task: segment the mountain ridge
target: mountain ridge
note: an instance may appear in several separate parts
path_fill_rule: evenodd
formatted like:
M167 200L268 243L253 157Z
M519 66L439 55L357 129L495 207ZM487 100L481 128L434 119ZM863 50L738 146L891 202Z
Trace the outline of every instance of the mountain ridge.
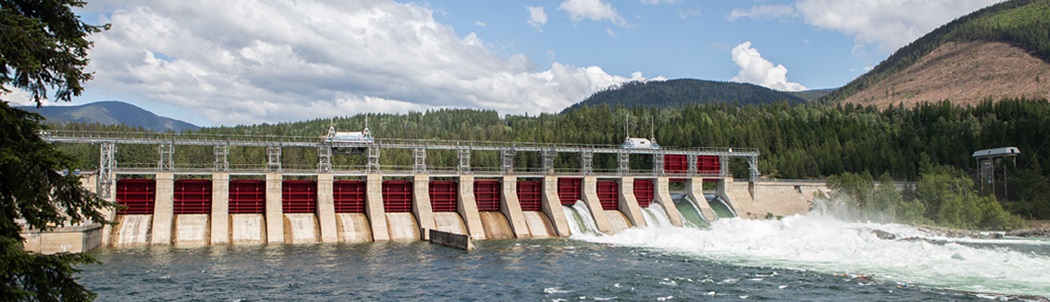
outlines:
M736 103L740 105L759 105L785 101L791 103L806 103L805 99L787 92L783 92L748 83L725 82L693 79L674 79L663 81L635 81L613 86L595 93L583 100L564 109L561 114L585 106L597 106L601 105L631 107L639 106L648 107L670 108L681 107L687 104L705 104Z
M187 122L157 115L132 104L120 101L110 100L112 101L102 101L73 106L45 106L38 108L34 106L18 106L19 109L37 113L45 117L45 123L75 123L111 125L121 124L132 127L137 127L156 132L165 132L169 131L180 132L189 130L194 131L200 129L200 127Z

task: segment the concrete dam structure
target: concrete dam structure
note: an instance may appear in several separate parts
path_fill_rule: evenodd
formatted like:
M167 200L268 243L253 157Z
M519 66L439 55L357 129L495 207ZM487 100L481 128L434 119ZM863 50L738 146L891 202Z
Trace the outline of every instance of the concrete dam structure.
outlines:
M307 138L282 138L271 140L167 136L149 133L116 134L67 132L49 133L44 138L54 143L90 143L100 145L100 168L84 182L101 196L125 206L109 216L117 224L99 228L93 238L102 246L238 244L285 244L424 240L429 230L468 235L472 240L567 237L577 232L595 231L609 234L636 227L709 223L721 217L765 218L768 214L789 215L808 211L808 195L824 185L757 182L757 150L718 148L668 149L634 149L621 146L569 145L478 142L389 141L337 142ZM119 168L114 160L117 144L158 144L160 159L155 168ZM215 150L215 167L182 167L172 159L176 145L211 145ZM227 156L229 146L263 147L267 150L267 162L257 167L230 169ZM318 148L318 165L308 169L289 169L281 166L282 148ZM414 165L399 169L380 169L379 149L411 149ZM333 150L358 149L366 161L354 169L332 169ZM426 150L456 150L460 161L457 167L428 166ZM494 171L471 169L471 152L498 152L501 166ZM745 182L735 182L727 173L730 158L745 158L752 177ZM615 170L594 170L591 162L595 153L616 154L618 166ZM538 152L542 158L542 167L515 167L513 157L519 152ZM557 153L579 153L580 166L571 170L553 165ZM630 169L629 161L638 156L651 157L652 169ZM704 182L711 184L705 193Z

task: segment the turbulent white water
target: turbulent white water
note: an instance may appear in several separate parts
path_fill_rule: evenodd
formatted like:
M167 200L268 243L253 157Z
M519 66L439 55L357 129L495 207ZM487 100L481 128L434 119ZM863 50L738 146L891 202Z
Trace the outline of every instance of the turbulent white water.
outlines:
M660 228L669 227L673 226L670 221L668 215L661 205L653 203L648 207L641 208L642 214L643 212L643 217L646 222L647 226Z
M1039 250L1050 249L1050 242L1034 240L987 241L1000 244L982 244L982 240L957 240L933 237L918 229L906 225L843 222L829 217L815 215L793 216L778 220L719 219L707 229L683 228L635 228L610 236L577 238L587 241L656 249L730 264L812 270L827 273L869 274L880 280L967 291L1048 296L1050 292L1050 258L1044 253L1022 252L1006 247L1005 244L1022 244ZM896 235L900 238L920 238L924 240L885 240L877 237L871 229L877 229Z
M563 206L564 212L569 225L572 236L587 234L596 234L600 233L588 208L584 202L578 200L573 206Z

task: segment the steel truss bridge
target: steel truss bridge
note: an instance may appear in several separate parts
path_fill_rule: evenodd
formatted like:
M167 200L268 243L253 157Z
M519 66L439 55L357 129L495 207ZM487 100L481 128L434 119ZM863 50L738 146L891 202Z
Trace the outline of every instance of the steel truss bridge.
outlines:
M758 150L747 148L688 148L634 149L613 145L558 144L515 142L379 139L372 142L325 142L321 137L228 135L134 132L48 131L39 133L45 141L52 143L100 144L99 186L110 185L113 181L113 173L118 170L114 155L118 144L157 145L160 158L155 169L148 169L137 171L143 173L166 171L194 173L223 172L257 173L264 172L283 172L281 164L282 147L316 148L318 153L318 163L315 170L297 171L304 174L331 173L353 175L378 173L398 175L433 174L427 169L426 156L428 150L452 150L458 152L459 164L453 171L432 171L450 175L486 173L497 175L545 175L555 172L554 159L560 153L580 154L580 175L600 175L592 168L594 154L617 154L618 164L614 176L638 175L643 176L696 176L725 177L729 175L728 164L721 164L717 173L698 173L696 161L699 156L717 157L720 163L728 163L730 158L744 158L749 165L750 181L754 182L760 175L757 164ZM214 150L214 165L211 169L176 171L173 158L176 145L195 146L212 146ZM267 164L263 170L231 171L228 159L230 146L258 147L267 149ZM380 171L380 155L382 149L401 149L412 150L414 162L410 170ZM360 150L366 155L367 161L363 170L351 171L333 171L332 158L335 150ZM473 171L470 163L472 151L494 151L500 154L500 166L498 171ZM530 172L515 171L514 158L518 152L538 152L542 158L542 170ZM653 168L649 171L632 173L629 167L630 155L652 155ZM665 159L668 155L687 158L688 166L684 171L665 171ZM120 172L137 172L133 169L122 168Z

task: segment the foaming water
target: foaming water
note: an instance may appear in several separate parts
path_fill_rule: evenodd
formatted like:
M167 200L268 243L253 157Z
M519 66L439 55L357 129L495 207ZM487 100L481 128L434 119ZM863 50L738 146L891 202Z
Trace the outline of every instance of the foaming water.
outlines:
M641 208L643 215L643 217L646 222L647 226L661 228L670 227L674 226L671 223L667 213L661 206L653 203L650 207Z
M734 265L763 266L816 271L827 273L841 273L875 275L877 279L964 291L1050 296L1050 258L1044 254L1025 251L998 244L983 244L978 240L965 240L961 242L930 236L921 230L906 225L843 222L826 216L789 216L781 220L719 219L707 229L683 228L650 229L636 228L610 236L579 238L586 241L626 246L650 248ZM882 230L908 240L881 240L872 230ZM1050 248L1050 244L1045 241L1022 241L1029 245L1039 245L1042 250ZM1008 242L1017 245L1019 239Z

